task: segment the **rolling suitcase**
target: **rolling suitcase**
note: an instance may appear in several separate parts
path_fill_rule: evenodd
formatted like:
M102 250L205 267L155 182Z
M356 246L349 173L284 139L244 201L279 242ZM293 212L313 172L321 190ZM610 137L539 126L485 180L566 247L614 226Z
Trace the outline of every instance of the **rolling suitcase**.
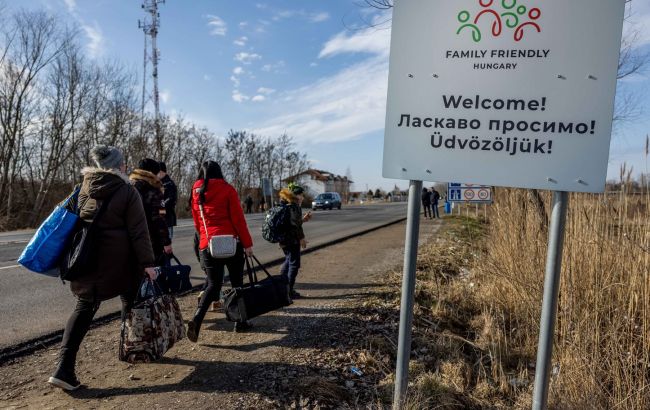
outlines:
M224 306L227 319L230 321L243 323L250 319L280 308L290 305L292 302L289 295L289 286L287 278L283 276L273 276L266 270L254 255L252 258L267 277L262 280L258 280L256 271L251 267L250 259L246 257L246 266L249 283L241 287L232 289L226 292L224 296Z

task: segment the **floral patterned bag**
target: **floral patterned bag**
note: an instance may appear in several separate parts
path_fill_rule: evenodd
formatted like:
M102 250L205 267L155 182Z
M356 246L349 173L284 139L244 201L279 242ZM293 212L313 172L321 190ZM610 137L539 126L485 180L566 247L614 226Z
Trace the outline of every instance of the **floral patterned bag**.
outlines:
M128 315L127 319L122 323L119 353L119 360L132 363L157 361L177 342L185 337L185 328L180 308L175 298L171 295L163 295L156 282L145 279L140 289L138 301Z

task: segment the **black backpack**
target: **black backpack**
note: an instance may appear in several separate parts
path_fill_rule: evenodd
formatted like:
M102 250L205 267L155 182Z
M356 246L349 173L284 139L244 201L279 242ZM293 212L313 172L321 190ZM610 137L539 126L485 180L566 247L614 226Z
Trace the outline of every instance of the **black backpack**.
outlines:
M101 217L115 194L117 190L108 197L104 199L91 223L79 220L76 228L73 232L71 242L63 253L59 265L60 276L61 280L73 281L85 274L95 259L96 245L94 238L97 230L96 223Z
M285 204L280 204L274 206L268 210L262 227L262 237L269 242L274 243L282 242L286 237L289 218L290 213L289 206Z

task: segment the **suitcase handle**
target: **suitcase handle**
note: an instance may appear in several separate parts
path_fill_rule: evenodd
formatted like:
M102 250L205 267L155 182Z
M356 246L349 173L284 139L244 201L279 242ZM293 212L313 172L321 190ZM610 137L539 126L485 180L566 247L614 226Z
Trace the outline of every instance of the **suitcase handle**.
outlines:
M264 266L257 258L257 257L253 255L249 257L247 256L245 257L246 263L247 273L249 280L251 284L257 283L259 281L255 270L256 266L251 266L251 259L255 261L258 267L270 278L272 278L272 276Z
M182 265L182 264L178 258L172 253L173 254L164 254L161 256L164 264L163 266L172 266L171 262L172 262L173 259L176 263L176 265Z
M258 259L255 255L252 255L251 257L257 264L259 268L261 268L264 273L270 278L272 278L272 276L264 266Z
M258 282L257 277L251 265L249 257L245 257L246 269L249 280L250 285L256 284Z

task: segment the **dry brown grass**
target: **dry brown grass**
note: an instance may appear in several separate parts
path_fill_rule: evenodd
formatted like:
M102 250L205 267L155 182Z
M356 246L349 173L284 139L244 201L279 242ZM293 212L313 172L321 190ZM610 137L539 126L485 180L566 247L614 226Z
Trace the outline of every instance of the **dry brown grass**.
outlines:
M414 335L408 408L503 408L528 409L531 405L548 234L545 219L550 213L550 193L541 194L547 209L541 209L529 191L498 189L488 225L467 217L448 217L444 234L434 243L421 250L418 263ZM555 409L650 409L650 196L572 194L568 215L549 405ZM394 288L384 302L394 305L398 303L400 272L395 272L388 286ZM386 377L386 393L392 386L392 374Z
M553 361L555 369L552 381L550 403L557 408L650 409L650 283L648 279L650 268L650 239L649 214L650 197L642 196L573 194L570 200L563 264L556 339ZM489 350L494 357L501 357L502 368L512 370L515 364L520 370L519 379L531 381L535 370L523 360L534 360L538 335L547 235L541 216L528 200L527 192L518 190L503 190L498 193L490 220L486 253L476 266L475 273L479 288L476 295L483 313L474 324L480 332L476 343ZM502 374L492 374L502 380L512 377L505 369ZM530 387L521 394L530 395Z

